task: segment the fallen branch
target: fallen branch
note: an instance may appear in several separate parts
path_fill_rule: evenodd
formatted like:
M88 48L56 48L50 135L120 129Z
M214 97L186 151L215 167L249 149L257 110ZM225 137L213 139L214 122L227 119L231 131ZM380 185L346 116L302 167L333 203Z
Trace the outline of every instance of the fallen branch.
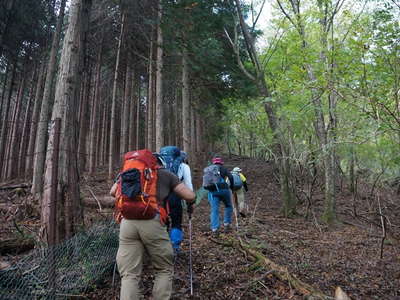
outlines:
M257 209L257 207L259 203L262 199L263 198L259 197L258 196L257 201L254 208L252 215L250 219L250 223L253 223L255 218L255 214Z
M383 259L383 253L384 243L387 235L386 234L386 219L382 212L380 200L379 194L377 198L378 199L378 203L380 216L382 228L382 236L380 246L380 259Z
M97 203L97 204L99 208L99 212L101 213L102 211L102 207L100 202L94 193L89 185L87 180L85 176L83 176L83 180L85 181L87 189L88 189L90 193Z
M273 272L273 274L281 280L286 281L295 289L300 293L305 296L311 297L311 299L328 300L334 299L335 298L326 295L321 291L304 282L303 282L294 275L290 274L287 268L283 266L277 264L266 257L261 253L253 249L248 245L242 242L234 240L222 241L217 241L214 239L210 240L222 245L235 248L239 250L243 250L253 257L256 261L257 264L261 264L263 265Z
M90 207L97 207L101 206L103 210L105 208L110 208L114 207L115 203L115 199L113 197L109 196L103 196L101 197L96 197L96 199L95 200L91 198L90 199L86 198L83 199L83 202L85 206Z
M30 250L34 248L35 244L33 239L9 239L5 240L0 241L0 255L8 254L13 253L13 254L17 254Z
M31 186L31 184L20 184L18 185L2 186L0 186L0 190L10 190L20 188L30 188Z
M100 213L102 211L102 207L100 202L95 195L91 188L87 185L87 189L88 189L90 193L96 201L98 205Z

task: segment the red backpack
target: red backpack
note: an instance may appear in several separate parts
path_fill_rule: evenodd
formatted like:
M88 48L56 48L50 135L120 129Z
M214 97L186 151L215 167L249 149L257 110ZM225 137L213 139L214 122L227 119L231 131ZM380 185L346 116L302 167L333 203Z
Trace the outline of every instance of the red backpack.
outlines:
M161 222L165 223L168 215L167 208L160 204L157 198L157 193L158 171L159 167L156 158L151 151L146 149L129 152L124 155L124 161L122 169L117 182L115 213L115 220L119 223L122 218L140 220L153 219L159 212Z

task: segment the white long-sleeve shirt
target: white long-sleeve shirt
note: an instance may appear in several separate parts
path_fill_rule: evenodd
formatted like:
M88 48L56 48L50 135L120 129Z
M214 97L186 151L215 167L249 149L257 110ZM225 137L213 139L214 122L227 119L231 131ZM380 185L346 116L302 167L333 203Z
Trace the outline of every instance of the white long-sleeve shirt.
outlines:
M181 163L178 170L177 175L178 177L189 189L193 191L193 187L192 182L190 166L185 163Z

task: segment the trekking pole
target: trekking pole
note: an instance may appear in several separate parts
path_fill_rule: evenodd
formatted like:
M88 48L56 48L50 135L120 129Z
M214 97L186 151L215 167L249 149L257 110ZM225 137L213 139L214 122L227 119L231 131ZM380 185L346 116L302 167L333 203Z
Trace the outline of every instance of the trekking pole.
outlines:
M115 294L115 277L117 265L117 262L115 261L113 270L112 285L113 295L113 299L116 299Z
M187 211L188 211L189 223L189 264L190 282L190 295L193 296L193 278L192 259L192 220L193 204L191 203L192 204L188 204Z
M237 213L235 200L237 199L237 195L235 194L231 191L231 196L233 209L236 223L236 231L239 232L239 228L238 219Z

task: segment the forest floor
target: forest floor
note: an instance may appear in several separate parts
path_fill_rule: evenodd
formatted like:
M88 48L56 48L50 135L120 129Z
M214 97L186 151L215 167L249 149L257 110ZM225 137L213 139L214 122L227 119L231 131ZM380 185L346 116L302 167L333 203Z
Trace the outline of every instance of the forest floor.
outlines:
M273 271L264 266L253 264L253 260L241 250L223 244L230 240L240 239L257 251L276 263L287 268L289 273L332 297L335 289L338 285L353 299L367 300L372 299L389 300L400 299L400 253L399 249L400 223L399 199L387 191L379 191L382 213L387 219L387 236L383 243L383 256L381 260L382 229L376 201L367 197L369 189L360 187L356 201L344 186L338 193L337 206L339 221L335 226L328 227L319 221L323 206L323 195L316 189L309 219L304 218L305 209L299 205L299 216L291 219L283 218L280 213L281 201L279 188L272 171L272 163L251 159L234 157L226 160L226 165L229 169L239 165L248 179L249 192L245 195L250 208L246 218L239 218L238 231L235 230L235 217L233 221L233 232L223 233L217 239L210 237L209 222L209 206L205 198L195 210L192 221L193 235L192 245L194 296L190 296L188 222L186 212L184 218L185 239L183 243L181 256L177 259L174 280L174 299L307 299L304 295L297 291L287 282L278 279ZM119 280L112 288L112 277L90 294L86 295L86 299L113 299L119 292ZM143 287L146 298L150 300L152 275L151 268L147 263L144 268ZM96 176L96 180L89 182L96 192L108 193L109 185L101 176ZM10 220L0 205L0 222L10 224ZM10 232L11 224L0 231L0 240L5 239ZM36 221L23 221L34 229ZM93 210L88 216L95 218ZM354 207L358 213L354 217Z

